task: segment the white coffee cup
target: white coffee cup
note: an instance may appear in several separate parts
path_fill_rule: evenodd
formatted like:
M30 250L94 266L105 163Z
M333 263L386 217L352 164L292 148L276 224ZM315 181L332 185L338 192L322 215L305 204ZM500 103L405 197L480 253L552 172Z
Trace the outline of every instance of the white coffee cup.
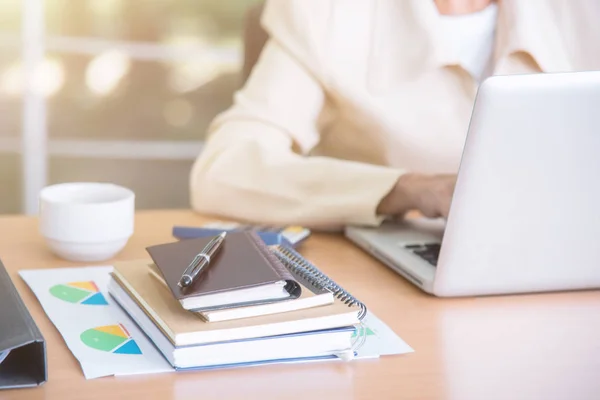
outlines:
M108 183L95 183L77 182L75 183L66 183L49 186L41 190L39 198L39 228L51 250L60 257L70 261L87 262L103 261L112 258L123 249L134 230L135 196L131 190L120 186Z

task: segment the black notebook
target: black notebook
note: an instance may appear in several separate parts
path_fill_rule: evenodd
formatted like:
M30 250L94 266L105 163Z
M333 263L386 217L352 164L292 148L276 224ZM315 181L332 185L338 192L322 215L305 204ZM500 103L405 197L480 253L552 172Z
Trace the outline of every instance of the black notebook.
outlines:
M0 260L0 389L8 389L37 386L47 381L47 368L45 340L23 302L3 265Z

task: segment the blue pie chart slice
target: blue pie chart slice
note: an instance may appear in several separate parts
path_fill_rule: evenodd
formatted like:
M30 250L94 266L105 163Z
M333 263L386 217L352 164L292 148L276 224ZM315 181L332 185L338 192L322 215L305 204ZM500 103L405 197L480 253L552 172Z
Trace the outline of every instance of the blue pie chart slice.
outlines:
M135 341L131 340L125 343L125 344L114 351L114 353L119 354L142 354L141 350Z
M108 303L102 293L96 293L82 302L81 303L81 304L90 305L108 305Z

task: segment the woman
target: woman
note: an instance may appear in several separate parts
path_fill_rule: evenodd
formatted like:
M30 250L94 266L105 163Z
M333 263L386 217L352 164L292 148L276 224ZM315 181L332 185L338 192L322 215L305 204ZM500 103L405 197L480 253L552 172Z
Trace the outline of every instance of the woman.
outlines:
M300 224L314 228L339 227L349 224L377 225L386 217L402 217L408 210L417 210L429 217L446 217L478 83L492 74L534 73L600 69L600 2L594 0L390 0L274 0L266 4L262 22L271 37L244 88L236 94L234 105L214 120L207 145L195 163L191 176L191 199L194 210L252 222L274 224Z

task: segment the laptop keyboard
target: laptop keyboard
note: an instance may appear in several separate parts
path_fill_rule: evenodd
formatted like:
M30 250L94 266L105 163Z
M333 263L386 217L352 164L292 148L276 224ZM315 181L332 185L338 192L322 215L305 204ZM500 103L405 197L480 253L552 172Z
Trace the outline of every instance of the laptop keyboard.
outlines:
M422 244L410 244L403 246L414 254L420 257L435 267L437 263L441 247L441 243L426 243Z

